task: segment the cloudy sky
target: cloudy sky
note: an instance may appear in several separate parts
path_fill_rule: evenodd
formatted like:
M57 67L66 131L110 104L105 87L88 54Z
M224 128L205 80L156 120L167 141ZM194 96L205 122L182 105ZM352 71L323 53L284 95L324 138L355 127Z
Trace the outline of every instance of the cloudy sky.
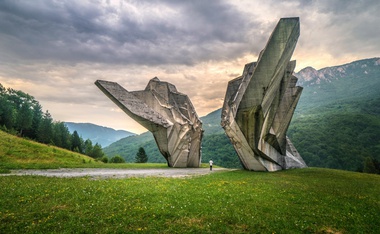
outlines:
M211 1L199 0L188 1L172 0L19 0L0 0L0 83L4 86L23 91L35 97L43 107L44 111L48 109L56 121L88 122L117 129L123 129L138 133L147 131L126 115L93 84L98 79L116 81L129 91L144 89L149 80L156 76L161 80L173 83L179 91L189 95L199 115L203 116L221 107L228 81L241 74L244 64L256 60L260 51L264 46L280 17L300 17L301 33L293 58L297 60L296 72L309 65L317 69L347 63L355 60L380 56L380 0L292 0L288 1L272 0L215 0Z

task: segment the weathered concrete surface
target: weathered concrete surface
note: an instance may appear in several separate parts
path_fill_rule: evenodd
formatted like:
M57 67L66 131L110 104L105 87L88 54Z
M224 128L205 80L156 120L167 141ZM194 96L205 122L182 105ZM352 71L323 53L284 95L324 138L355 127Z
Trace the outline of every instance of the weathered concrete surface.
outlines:
M257 62L253 62L245 65L242 76L230 81L228 85L222 111L222 119L221 124L232 143L245 169L260 171L274 171L284 169L306 167L305 163L286 135L287 130L303 88L296 86L297 78L292 75L296 64L295 61L290 61L298 39L300 30L299 18L282 18L278 23L264 49L260 54Z
M105 94L127 114L147 129L152 132L161 154L166 158L169 167L199 167L201 160L201 142L203 133L202 124L188 96L177 91L175 86L167 82L162 82L156 77L150 80L145 90L129 92L117 83L113 82L98 80L95 83Z

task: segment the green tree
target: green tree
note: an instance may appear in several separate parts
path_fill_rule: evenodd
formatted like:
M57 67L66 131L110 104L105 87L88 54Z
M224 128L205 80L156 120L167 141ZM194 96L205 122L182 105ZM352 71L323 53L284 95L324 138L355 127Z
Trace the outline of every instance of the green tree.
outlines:
M30 104L27 102L23 102L25 103L22 103L20 108L17 114L17 129L19 132L20 136L23 136L23 131L29 129L32 125L33 115Z
M72 135L71 140L71 150L81 153L83 153L82 144L82 140L79 136L76 130L75 130Z
M71 147L71 135L66 125L62 122L55 122L53 123L54 141L55 145L62 148L69 149L70 151Z
M93 148L92 141L89 139L87 139L84 143L84 151L83 153L89 156L92 156Z
M94 146L90 156L97 159L100 158L102 158L104 155L104 153L102 149L101 144L100 146L97 142Z
M136 152L135 162L138 163L146 163L148 161L148 157L143 147L140 147L138 150L137 154Z
M32 130L29 136L30 138L34 139L38 139L38 133L43 116L42 106L36 101L34 101L33 104L32 111L33 113L31 130Z
M5 96L9 105L11 105L15 111L12 113L16 113L15 123L13 127L18 131L21 136L26 136L32 138L30 135L33 118L33 108L38 102L31 96L21 91L14 90L14 89L9 88L5 91L3 89L3 94L5 93Z
M0 94L3 96L0 96L0 124L1 126L5 126L8 129L12 129L15 123L16 111L9 101L7 99L6 95L3 93Z
M42 143L48 144L50 143L54 143L53 140L53 120L50 113L47 110L44 114L39 127L38 130L37 140Z

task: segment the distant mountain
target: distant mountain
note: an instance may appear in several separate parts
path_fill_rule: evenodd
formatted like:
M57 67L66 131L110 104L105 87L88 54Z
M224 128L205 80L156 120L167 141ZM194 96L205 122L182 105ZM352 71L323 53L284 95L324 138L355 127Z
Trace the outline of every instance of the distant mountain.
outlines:
M348 100L356 101L370 98L379 94L380 58L374 58L361 60L338 66L324 68L316 71L313 67L306 67L295 74L299 79L297 85L304 87L300 102L297 108L300 109L305 108L307 109L341 100L350 101Z
M349 170L360 170L366 157L380 160L380 58L371 58L357 61L339 66L329 67L318 70L311 67L304 68L295 74L299 79L297 85L304 87L302 94L289 129L288 134L308 166L335 168ZM207 162L211 157L217 165L227 167L239 167L240 163L238 157L220 125L221 108L201 118L205 132L202 144L202 161ZM109 157L118 154L124 157L127 161L132 162L139 147L143 146L149 157L149 162L166 162L158 150L151 133L146 133L122 139L105 148L104 151Z
M110 144L119 140L126 137L135 135L135 133L130 132L122 130L117 130L110 128L97 125L89 123L83 123L65 122L66 125L71 133L72 133L76 130L78 133L84 140L89 139L91 140L93 144L97 143L101 145L103 147L110 145Z
M317 70L311 67L307 67L301 70L295 74L299 79L297 84L301 86L311 86L318 85L324 82L331 83L335 80L345 79L350 76L352 76L360 79L363 76L369 76L374 73L377 73L380 65L380 58L373 58L369 59L365 59L352 62L347 64L337 66L322 68L324 69Z

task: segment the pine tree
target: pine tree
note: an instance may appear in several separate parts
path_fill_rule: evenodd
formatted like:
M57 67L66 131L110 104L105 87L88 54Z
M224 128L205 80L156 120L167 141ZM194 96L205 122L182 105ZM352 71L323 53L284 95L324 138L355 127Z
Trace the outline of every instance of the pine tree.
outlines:
M82 140L79 136L76 130L75 130L72 135L72 141L71 146L72 150L76 152L83 153L82 144Z
M84 152L83 153L89 156L92 156L93 147L92 142L90 139L87 139L84 143L84 150L83 148Z
M0 96L0 126L4 126L8 129L12 129L16 121L16 111L6 97Z
M31 127L32 126L33 114L33 113L29 104L30 103L24 102L21 106L18 113L17 118L17 125L19 132L20 136L23 136L23 131Z
M33 139L38 139L39 132L40 126L41 123L44 115L42 110L42 106L36 101L34 99L33 104L34 104L32 110L33 108L33 112L32 125L31 127L32 131L29 137ZM46 116L46 113L45 114Z
M68 129L64 122L59 122L59 121L53 123L54 141L55 145L62 148L69 149L70 151L71 147L71 134Z
M47 110L43 115L42 119L40 122L40 124L37 132L38 132L37 138L39 142L47 144L53 143L53 127L52 129L53 124L53 120L50 113Z
M146 163L148 161L148 157L143 147L140 147L136 155L135 160L136 163Z

